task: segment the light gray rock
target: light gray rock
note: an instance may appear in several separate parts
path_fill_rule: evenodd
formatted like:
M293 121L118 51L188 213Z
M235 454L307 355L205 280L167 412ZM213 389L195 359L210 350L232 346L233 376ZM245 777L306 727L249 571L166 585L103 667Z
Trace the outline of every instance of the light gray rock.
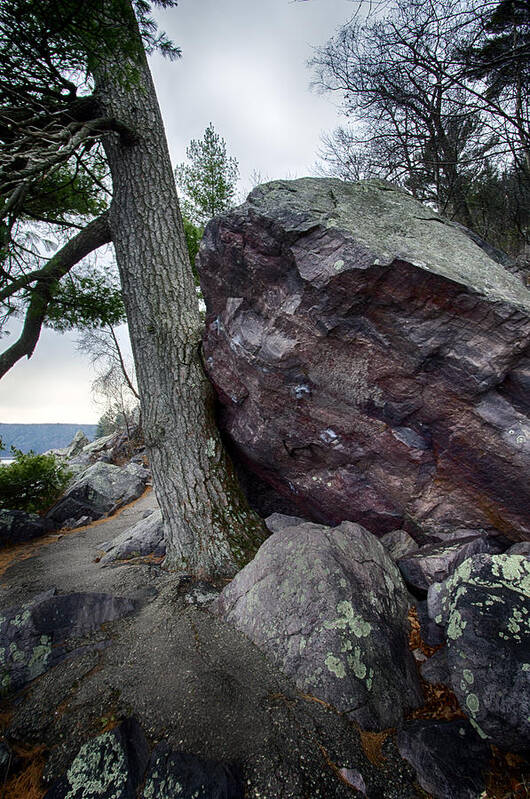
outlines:
M101 549L105 551L105 555L101 559L100 563L105 564L113 561L152 554L159 556L165 554L164 527L161 511L156 509L132 527L124 531L114 539L101 545Z
M90 444L89 440L81 429L75 435L72 441L68 446L65 451L65 457L69 459L77 455L82 451L84 447Z
M272 534L280 531L287 527L298 526L296 525L303 524L306 520L299 517L291 516L280 513L273 513L265 519L265 524Z
M499 553L497 546L491 539L476 536L472 536L445 543L435 544L422 547L416 552L399 559L397 564L406 582L414 588L427 591L430 585L436 582L440 582L447 578L457 566L472 555L480 553Z
M123 467L119 467L101 462L97 462L74 479L63 496L48 513L46 517L58 523L62 523L69 519L76 519L82 516L88 516L93 520L113 511L137 498L143 493L148 477L147 471L137 464L129 464Z
M345 521L334 529L310 523L286 528L272 535L261 547L255 557L224 590L213 606L214 611L243 632L278 664L283 671L294 678L300 689L332 704L367 729L382 729L399 724L406 710L420 703L421 695L414 660L407 646L408 595L398 570L385 549L375 537L359 525Z
M415 540L404 530L394 530L381 537L381 542L389 553L393 560L397 560L410 554L416 553L419 547Z
M99 438L89 443L83 447L82 452L91 455L98 453L106 449L111 447L113 443L117 436L116 432Z
M520 555L497 555L479 554L463 562L437 592L436 605L441 610L434 620L445 628L447 643L447 657L452 686L462 708L479 734L499 747L508 751L523 752L530 750L530 559Z

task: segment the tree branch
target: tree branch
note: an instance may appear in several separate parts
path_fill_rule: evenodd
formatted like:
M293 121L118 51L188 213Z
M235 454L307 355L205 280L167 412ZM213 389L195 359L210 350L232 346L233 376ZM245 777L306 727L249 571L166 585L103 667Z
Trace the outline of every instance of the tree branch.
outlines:
M25 356L29 359L32 355L38 341L49 303L53 299L54 289L58 281L62 278L83 258L101 246L111 241L111 236L107 211L90 223L57 252L39 272L39 277L35 285L31 290L31 297L26 311L23 329L17 341L0 355L0 380L15 363Z

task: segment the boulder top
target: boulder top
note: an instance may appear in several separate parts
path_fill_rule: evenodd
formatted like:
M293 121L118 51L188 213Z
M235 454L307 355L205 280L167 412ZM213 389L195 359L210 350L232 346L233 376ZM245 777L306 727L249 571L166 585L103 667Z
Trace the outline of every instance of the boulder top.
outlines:
M388 266L401 261L460 284L492 301L507 303L530 314L530 292L519 279L494 260L458 226L415 199L404 190L382 180L375 179L356 182L346 182L336 178L315 178L307 177L294 180L277 180L259 186L250 193L245 203L232 213L257 214L281 226L285 232L294 234L294 238L318 230L339 229L356 243L355 260L349 261L346 250L343 256L338 247L336 266L337 272L374 266Z

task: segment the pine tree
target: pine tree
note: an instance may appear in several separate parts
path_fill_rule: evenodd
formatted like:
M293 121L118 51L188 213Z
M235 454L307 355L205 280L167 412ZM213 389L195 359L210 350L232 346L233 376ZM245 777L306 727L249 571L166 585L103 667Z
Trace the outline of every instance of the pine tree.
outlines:
M227 154L225 141L216 132L211 122L205 131L203 139L191 141L186 153L189 162L176 165L175 174L177 184L184 194L183 213L193 224L202 226L214 216L234 206L239 173L237 160Z

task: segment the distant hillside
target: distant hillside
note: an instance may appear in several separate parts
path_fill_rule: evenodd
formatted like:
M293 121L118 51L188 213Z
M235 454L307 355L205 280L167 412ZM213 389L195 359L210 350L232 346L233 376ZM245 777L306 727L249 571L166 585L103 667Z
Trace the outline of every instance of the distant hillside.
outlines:
M66 447L72 440L76 432L81 429L89 440L93 440L97 429L97 424L72 424L52 423L30 424L14 424L0 423L0 438L4 445L4 450L0 450L0 456L9 457L11 444L25 453L31 450L37 453L41 453L53 448L59 448Z

